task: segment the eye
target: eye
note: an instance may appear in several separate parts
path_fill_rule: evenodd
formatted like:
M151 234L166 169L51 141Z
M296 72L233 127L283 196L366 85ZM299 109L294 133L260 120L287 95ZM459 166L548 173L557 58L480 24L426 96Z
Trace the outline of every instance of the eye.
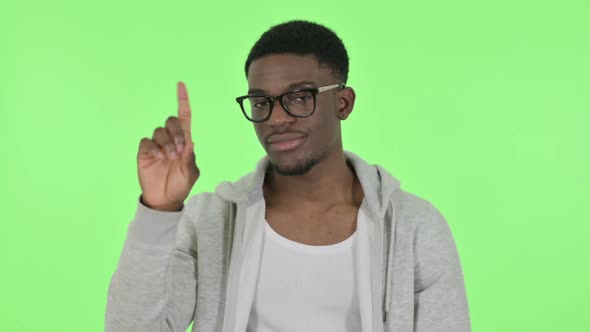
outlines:
M253 108L263 108L268 106L268 100L264 98L249 98L250 102Z
M305 91L301 92L292 93L286 96L288 101L290 102L301 103L306 103L312 99L313 97L311 93Z
M300 96L296 98L296 100L305 101L309 100L310 99L312 98L309 96Z

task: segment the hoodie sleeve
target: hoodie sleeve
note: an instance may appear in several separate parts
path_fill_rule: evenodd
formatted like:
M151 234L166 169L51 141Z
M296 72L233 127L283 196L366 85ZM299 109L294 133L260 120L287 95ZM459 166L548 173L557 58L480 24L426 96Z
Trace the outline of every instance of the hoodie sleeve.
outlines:
M416 259L415 264L415 332L467 332L471 331L467 299L459 256L449 226L445 219L436 208L430 205L431 210L430 218L425 218L424 223L418 226L415 243Z
M186 206L177 212L165 212L152 209L142 204L140 196L135 216L128 226L127 235L118 264L109 284L105 321L105 332L124 332L141 331L160 332L185 331L192 320L194 312L196 295L196 268L197 264L195 239L186 228L192 226Z

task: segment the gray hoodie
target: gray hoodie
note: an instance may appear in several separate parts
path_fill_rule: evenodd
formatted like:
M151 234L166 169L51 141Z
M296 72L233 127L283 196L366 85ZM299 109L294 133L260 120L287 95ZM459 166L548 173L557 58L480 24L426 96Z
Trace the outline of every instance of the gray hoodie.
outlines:
M185 331L193 319L193 331L216 332L245 332L252 302L259 269L264 220L256 216L254 207L263 200L262 184L269 161L265 156L258 164L255 171L234 182L222 182L214 192L190 196L180 212L164 212L151 209L138 202L135 218L130 223L120 260L109 285L105 321L105 331L151 331ZM460 260L447 222L438 210L430 203L401 189L398 181L379 165L370 165L353 153L345 152L359 179L365 194L361 207L369 219L357 223L356 278L358 284L362 332L428 332L470 332L470 319Z

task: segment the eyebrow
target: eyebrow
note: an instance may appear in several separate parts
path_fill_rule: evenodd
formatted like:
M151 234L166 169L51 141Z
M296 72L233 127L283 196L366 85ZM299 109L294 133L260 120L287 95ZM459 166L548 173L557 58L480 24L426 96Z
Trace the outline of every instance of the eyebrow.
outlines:
M312 81L302 81L298 82L292 83L287 86L287 91L295 88L300 87L308 86L315 87L316 83ZM265 94L268 92L262 89L253 88L248 90L248 94Z

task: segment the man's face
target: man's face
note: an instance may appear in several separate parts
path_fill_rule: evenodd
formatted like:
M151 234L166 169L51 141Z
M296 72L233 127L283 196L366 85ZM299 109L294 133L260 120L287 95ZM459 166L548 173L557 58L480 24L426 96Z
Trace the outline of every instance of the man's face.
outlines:
M287 175L302 175L308 172L312 167L341 146L340 125L338 115L338 89L322 92L316 96L316 110L311 116L303 118L294 117L288 114L278 100L274 104L270 118L266 122L254 123L254 127L259 140L269 157L274 169L280 174ZM320 65L315 57L311 55L270 55L257 59L250 64L248 75L249 93L259 93L269 95L278 95L296 89L321 86L340 83L333 75L330 69Z

